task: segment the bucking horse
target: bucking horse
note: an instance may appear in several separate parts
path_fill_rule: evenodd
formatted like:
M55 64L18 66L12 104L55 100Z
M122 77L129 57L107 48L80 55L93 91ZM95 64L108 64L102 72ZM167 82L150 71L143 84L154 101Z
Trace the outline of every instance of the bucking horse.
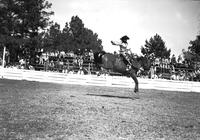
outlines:
M120 73L125 76L130 77L134 80L135 84L134 93L135 91L135 93L139 91L137 75L136 75L138 70L139 70L141 66L139 62L131 57L129 59L131 63L131 68L127 70L127 66L128 62L122 56L113 54L111 53L107 53L103 51L101 52L95 52L94 55L94 61L98 66L107 70L110 70L114 72Z

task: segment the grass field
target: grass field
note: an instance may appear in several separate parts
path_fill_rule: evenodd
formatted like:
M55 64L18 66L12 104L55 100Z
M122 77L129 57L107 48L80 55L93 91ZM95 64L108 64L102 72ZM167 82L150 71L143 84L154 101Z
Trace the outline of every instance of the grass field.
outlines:
M0 79L0 139L5 140L11 139L26 140L72 140L76 139L85 140L89 139L96 140L96 139L105 140L143 139L180 140L186 139L191 140L200 140L200 93L184 92L174 92L154 90L140 90L140 98L131 99L133 89L115 88L103 87L57 84L10 80Z

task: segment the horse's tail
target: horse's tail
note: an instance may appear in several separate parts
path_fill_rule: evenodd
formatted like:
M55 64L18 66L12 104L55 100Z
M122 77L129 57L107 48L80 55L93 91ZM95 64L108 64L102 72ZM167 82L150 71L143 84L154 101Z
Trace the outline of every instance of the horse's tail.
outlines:
M102 56L106 53L103 51L99 52L95 52L94 55L94 62L97 64L102 64Z

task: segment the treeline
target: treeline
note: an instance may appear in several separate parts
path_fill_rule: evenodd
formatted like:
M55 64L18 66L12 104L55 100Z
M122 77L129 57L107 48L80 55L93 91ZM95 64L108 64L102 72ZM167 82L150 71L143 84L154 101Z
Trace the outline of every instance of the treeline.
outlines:
M36 56L39 51L43 50L43 52L55 52L59 53L61 51L75 51L80 50L91 49L94 51L101 51L103 48L102 44L102 40L98 38L98 34L93 32L92 30L85 27L83 21L77 16L72 16L71 21L66 22L65 27L61 30L59 23L55 23L50 20L50 16L54 14L54 13L51 9L52 4L45 0L0 0L0 56L2 59L2 52L4 47L6 47L11 63L18 62L19 58L24 58L31 63L35 63ZM171 50L166 47L165 42L160 35L156 34L148 40L147 39L141 49L142 56L140 56L144 61L144 65L150 65L156 58L165 59L170 59L171 54ZM189 42L188 50L182 51L184 62L193 65L194 62L200 61L200 35L198 35L196 39Z
M72 16L70 23L66 22L65 26L61 31L60 27L61 26L57 23L52 24L48 30L46 31L48 32L44 32L44 38L43 47L45 51L49 52L72 51L76 52L78 48L78 50L82 51L86 49L89 50L98 51L102 50L102 40L98 38L98 34L93 32L92 30L85 27L83 21L77 16Z
M85 27L83 21L77 16L72 16L70 23L66 22L65 28L60 29L60 25L50 20L50 16L54 14L54 12L50 10L52 5L52 4L45 0L0 0L0 55L2 59L2 51L5 46L11 63L18 62L19 59L23 58L27 60L31 63L35 63L35 59L37 54L40 50L44 50L46 52L55 52L81 49L91 49L95 51L102 49L102 41L98 38L98 34L93 32L92 30Z
M161 37L157 33L156 35L145 41L145 45L141 47L141 51L143 55L142 57L143 57L149 61L150 61L151 65L158 57L161 61L163 59L173 59L173 65L177 66L175 65L178 63L183 65L183 67L196 70L200 68L200 35L197 35L195 39L189 42L187 50L183 49L180 55L176 56L174 55L170 58L171 54L171 49L167 49L167 48L165 45L165 43Z

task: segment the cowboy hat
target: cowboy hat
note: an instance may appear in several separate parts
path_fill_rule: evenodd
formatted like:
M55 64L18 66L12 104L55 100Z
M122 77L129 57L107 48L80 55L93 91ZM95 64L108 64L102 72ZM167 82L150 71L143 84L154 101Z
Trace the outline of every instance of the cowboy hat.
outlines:
M126 35L120 38L120 39L123 43L127 43L127 40L129 40L129 37Z

